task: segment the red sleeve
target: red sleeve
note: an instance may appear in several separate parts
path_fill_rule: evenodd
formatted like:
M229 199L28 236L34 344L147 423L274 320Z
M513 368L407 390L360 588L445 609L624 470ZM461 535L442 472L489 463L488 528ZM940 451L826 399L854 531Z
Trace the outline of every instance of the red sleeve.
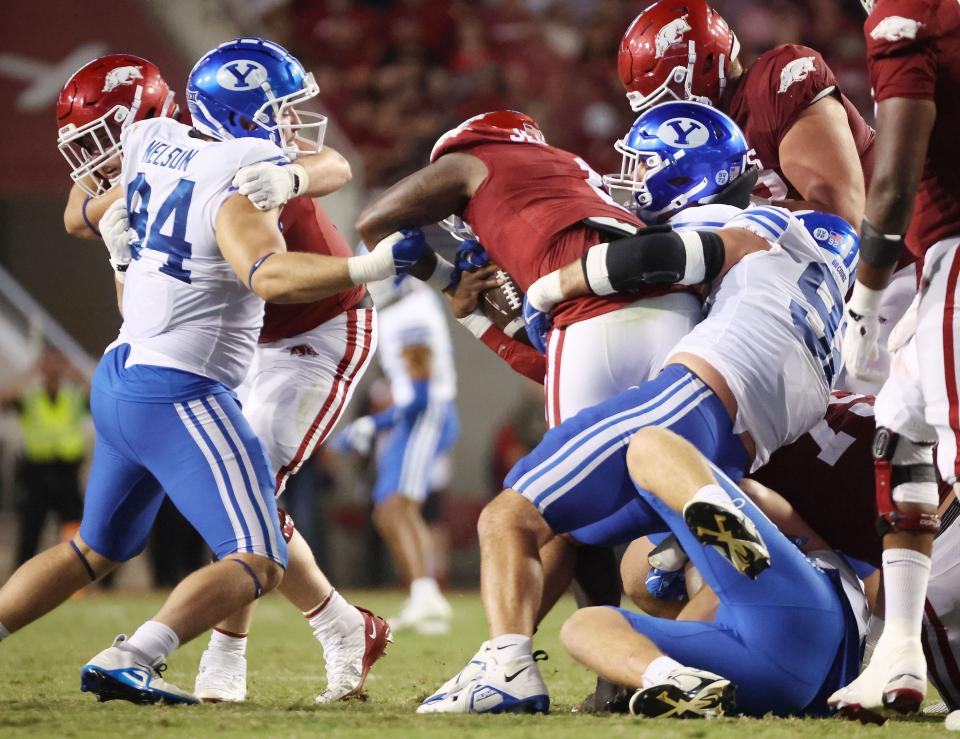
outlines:
M495 326L491 326L482 336L480 340L512 368L516 372L540 384L544 383L546 372L546 360L544 356L531 347L519 341L510 338Z
M934 100L936 86L936 19L934 10L928 0L897 0L896 4L888 0L879 0L864 26L871 82L876 102L895 97L915 99Z
M754 76L755 83L766 87L750 98L754 101L764 101L760 107L766 107L767 100L771 110L763 111L770 118L765 122L769 130L773 131L777 141L782 141L804 110L824 96L830 94L839 97L838 83L836 77L819 52L805 46L790 44L777 47L763 55L757 62L762 73Z

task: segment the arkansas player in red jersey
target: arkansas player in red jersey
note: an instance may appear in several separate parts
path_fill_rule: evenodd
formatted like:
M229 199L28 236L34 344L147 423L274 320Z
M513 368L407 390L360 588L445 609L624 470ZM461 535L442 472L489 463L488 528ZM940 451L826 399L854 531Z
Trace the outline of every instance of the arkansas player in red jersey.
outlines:
M960 124L960 4L933 0L880 0L871 8L865 27L869 68L877 106L876 166L862 226L861 260L854 289L848 305L848 324L842 347L845 365L854 376L868 376L867 362L876 353L879 305L904 243L924 260L919 294L913 308L914 332L893 356L892 373L877 397L877 501L880 520L885 529L883 567L886 598L886 626L868 667L858 679L831 699L850 716L887 706L904 712L918 710L926 691L926 667L920 641L921 622L930 569L931 544L939 526L932 446L937 443L937 462L942 480L954 485L960 471L960 418L956 343L960 320L957 308L960 268L960 176L957 172L958 145L955 132Z
M395 230L394 224L421 225L438 221L454 212L471 226L493 261L514 278L522 290L547 273L584 254L591 245L633 233L643 225L602 191L600 177L575 155L548 145L533 119L516 111L500 111L474 116L440 138L431 155L431 164L392 187L361 214L357 227L368 244ZM700 303L692 293L653 289L640 297L585 297L559 304L553 313L554 325L547 347L546 403L548 423L552 426L586 408L656 374L667 351L700 320Z
M363 287L356 287L313 303L267 307L259 344L248 380L245 414L264 445L276 474L277 495L286 481L334 427L371 358L375 343L375 315ZM68 231L88 239L99 235L97 228L106 209L124 193L113 185L122 153L119 142L119 129L133 121L156 115L175 115L174 97L153 63L128 55L110 55L93 61L71 76L58 101L59 143L73 169L74 186L63 217ZM328 670L328 688L316 699L322 703L361 692L368 669L384 651L390 632L384 620L351 606L332 587L316 563L310 548L286 515L283 528L290 556L283 594L301 610L324 649ZM299 159L292 174L273 164L255 165L238 174L235 185L259 207L266 209L286 203L279 218L288 250L347 257L353 252L322 210L308 197L289 197L303 191L317 196L337 190L351 178L349 164L336 152L328 147ZM219 624L203 657L195 689L199 698L212 701L243 701L246 693L246 638L253 612L249 607ZM130 254L112 256L119 288Z

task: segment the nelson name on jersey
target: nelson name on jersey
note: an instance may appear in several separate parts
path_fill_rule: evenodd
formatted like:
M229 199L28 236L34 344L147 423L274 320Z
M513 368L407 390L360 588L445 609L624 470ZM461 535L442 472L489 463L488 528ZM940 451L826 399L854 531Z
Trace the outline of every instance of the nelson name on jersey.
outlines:
M192 159L197 153L197 149L185 149L154 138L145 148L140 162L182 171L186 171Z

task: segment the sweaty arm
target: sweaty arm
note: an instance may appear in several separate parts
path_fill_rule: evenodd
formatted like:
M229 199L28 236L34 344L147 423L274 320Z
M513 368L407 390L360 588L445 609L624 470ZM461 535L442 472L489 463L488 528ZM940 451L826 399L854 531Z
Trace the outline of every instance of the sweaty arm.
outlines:
M312 302L352 287L355 283L351 280L345 258L298 252L287 252L285 242L278 226L278 209L260 211L243 195L234 195L224 202L216 216L215 227L218 244L224 257L244 284L267 302L286 303Z
M656 226L641 231L636 235L592 246L583 257L537 280L527 292L527 300L538 309L546 312L559 303L579 296L633 293L650 286L675 284L690 285L710 283L721 278L747 254L770 249L770 242L741 228L726 228L719 231L675 231L669 226Z
M115 186L101 196L93 197L85 192L75 183L70 192L63 216L65 229L69 234L80 238L93 239L100 237L98 225L106 210L118 199L123 196L123 187Z
M835 96L828 95L813 103L803 111L781 141L779 147L780 166L785 176L802 196L803 201L788 201L774 203L793 210L804 209L820 210L838 215L855 226L862 220L865 200L865 188L862 167L845 108Z

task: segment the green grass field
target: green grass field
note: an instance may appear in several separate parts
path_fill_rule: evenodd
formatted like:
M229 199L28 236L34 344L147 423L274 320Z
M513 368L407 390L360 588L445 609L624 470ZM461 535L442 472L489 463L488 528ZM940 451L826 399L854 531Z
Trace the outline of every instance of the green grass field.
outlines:
M242 737L455 737L494 736L498 739L538 736L560 739L567 737L732 737L930 736L944 733L942 720L889 721L883 729L833 720L767 720L727 719L711 722L646 722L626 716L593 716L570 714L571 706L591 690L593 679L567 656L556 639L560 624L574 606L569 599L562 602L541 629L535 644L551 656L540 665L553 700L551 716L417 716L414 712L419 701L460 668L484 638L485 628L477 594L453 594L456 617L454 632L449 637L431 638L401 634L368 680L369 701L318 707L312 700L323 684L323 656L300 616L282 599L270 595L260 606L249 650L249 700L243 705L207 705L192 707L140 707L118 701L102 704L79 690L79 667L108 644L118 632L130 631L155 612L160 597L100 595L74 600L29 629L0 644L0 737L85 737L89 736ZM184 687L192 687L195 667L207 639L199 639L176 652L166 677ZM387 615L400 605L399 593L349 593L354 601Z

